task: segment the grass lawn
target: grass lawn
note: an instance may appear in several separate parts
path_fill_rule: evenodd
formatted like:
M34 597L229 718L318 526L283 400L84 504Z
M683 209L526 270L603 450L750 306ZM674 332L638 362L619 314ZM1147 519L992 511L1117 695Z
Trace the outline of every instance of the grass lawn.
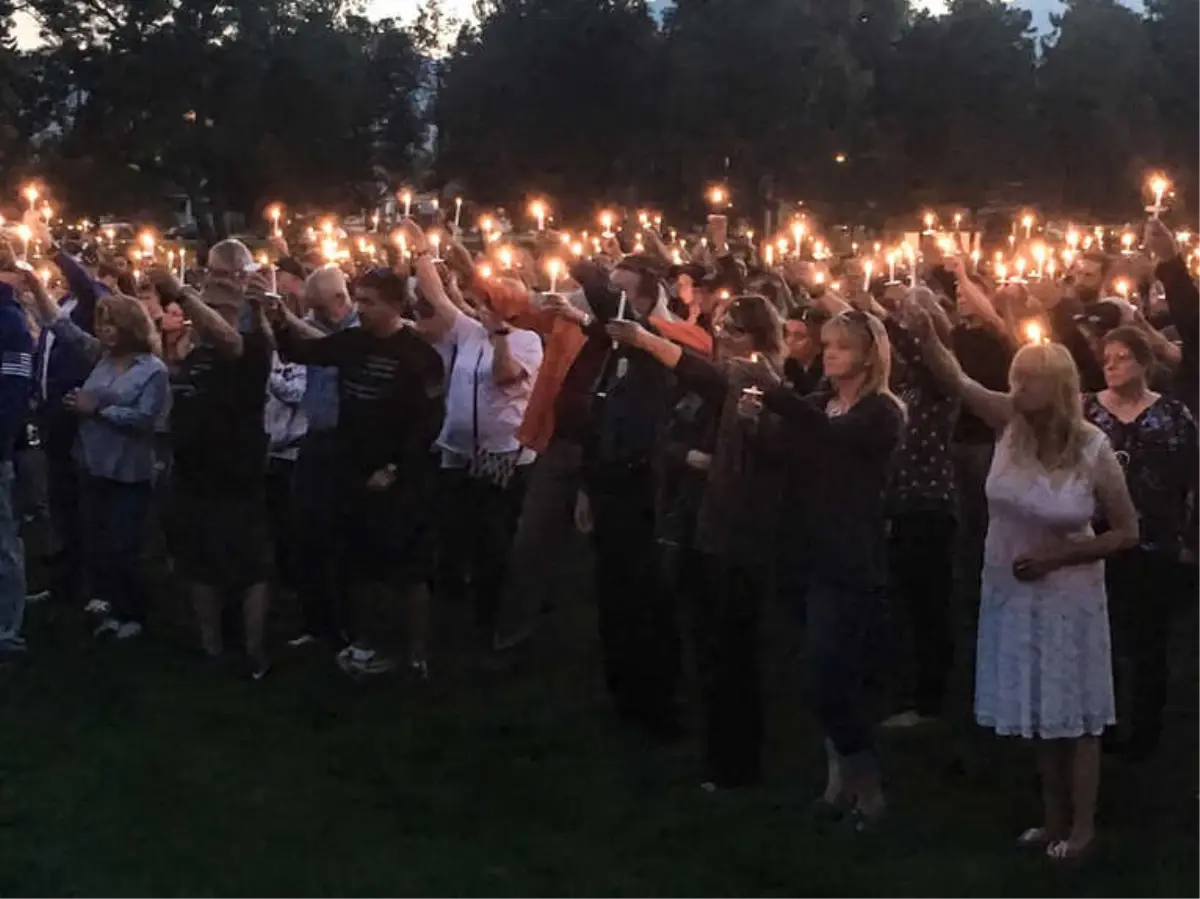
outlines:
M275 671L258 685L204 665L191 653L181 609L161 611L156 635L125 644L93 644L80 613L48 605L30 609L29 659L0 669L0 896L39 895L1047 895L1196 895L1197 883L1196 617L1181 624L1168 746L1153 763L1134 768L1105 762L1102 851L1079 870L1062 870L1010 848L1016 834L1039 819L1031 758L1022 746L981 735L964 725L888 738L883 747L893 798L891 827L865 844L813 833L802 814L823 776L818 740L794 663L788 662L786 616L775 609L770 651L769 782L762 789L711 797L699 791L696 739L671 750L651 747L614 727L600 684L591 614L582 601L560 618L557 636L533 647L519 671L487 677L469 672L452 646L442 651L431 684L414 686L397 677L359 686L341 675L322 651L280 652ZM444 634L466 629L461 609L447 609L439 617Z

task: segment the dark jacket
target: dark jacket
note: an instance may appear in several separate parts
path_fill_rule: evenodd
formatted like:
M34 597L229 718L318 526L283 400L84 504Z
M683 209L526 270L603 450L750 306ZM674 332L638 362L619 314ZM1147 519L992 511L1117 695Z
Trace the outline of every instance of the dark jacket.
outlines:
M0 461L12 460L18 436L23 430L28 417L32 384L34 343L28 321L12 285L0 283Z
M1164 287L1165 299L1170 311L1172 321L1179 335L1182 345L1182 359L1178 370L1175 393L1195 416L1200 392L1200 291L1188 272L1187 266L1182 257L1178 256L1157 265L1156 276Z

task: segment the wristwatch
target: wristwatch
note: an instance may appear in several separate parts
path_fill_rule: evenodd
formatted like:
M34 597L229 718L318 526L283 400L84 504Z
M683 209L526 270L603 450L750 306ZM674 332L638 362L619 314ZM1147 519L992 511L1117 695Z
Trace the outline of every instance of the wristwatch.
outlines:
M580 327L583 329L590 327L594 320L591 314L587 312L581 312L582 317L580 321Z

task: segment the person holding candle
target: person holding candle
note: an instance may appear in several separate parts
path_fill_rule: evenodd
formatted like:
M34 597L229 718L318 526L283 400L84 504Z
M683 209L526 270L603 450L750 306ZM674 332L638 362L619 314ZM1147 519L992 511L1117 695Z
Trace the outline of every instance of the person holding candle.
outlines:
M338 419L334 429L336 486L338 572L354 602L353 642L336 657L340 668L352 676L374 676L391 670L395 663L383 654L374 606L379 599L401 593L408 612L408 670L419 679L428 679L429 587L433 561L433 456L430 449L443 420L444 367L440 357L403 317L413 302L405 279L388 270L374 269L359 277L353 289L361 326L318 337L281 303L260 294L259 299L268 310L283 359L304 364L338 369Z
M405 223L407 238L418 254L415 267L420 294L432 311L418 323L423 334L440 352L447 369L446 414L437 441L446 492L442 553L452 558L440 560L450 576L468 582L473 594L477 648L484 658L495 650L499 609L527 479L537 454L521 445L516 436L543 358L542 342L534 332L515 328L495 313L489 300L489 283L476 279L467 286L466 294L478 300L474 317L465 313L449 295L432 260L421 254L425 247L424 233L410 220ZM448 256L457 257L466 251L452 243Z
M776 310L762 297L752 295L735 298L720 314L716 327L716 362L709 361L646 329L636 321L610 321L607 332L619 342L647 354L675 373L681 387L695 392L720 413L711 454L694 457L693 464L708 471L697 517L693 546L699 553L701 592L692 598L698 665L705 705L705 791L749 786L762 779L763 705L760 678L759 624L768 571L774 567L784 463L773 443L773 434L738 414L738 403L748 390L761 390L779 382L784 353L782 324Z
M268 602L266 562L269 542L263 483L267 441L262 419L271 360L270 341L251 318L245 334L237 328L246 308L242 283L214 276L211 271L230 271L238 260L246 264L249 254L241 244L231 241L210 250L210 272L202 293L180 283L173 271L154 267L148 274L163 300L177 302L192 325L194 334L187 353L171 373L172 401L170 421L174 453L168 538L177 571L186 583L197 616L203 652L213 659L223 654L222 612L227 600L234 595L241 601L248 675L259 681L269 670L263 642Z
M82 532L89 578L98 598L110 610L95 632L97 636L111 633L121 640L141 634L151 595L140 569L153 493L154 461L154 429L167 405L169 393L167 368L159 357L160 345L150 315L137 299L117 294L106 294L96 307L96 337L80 329L47 294L39 279L32 276L27 286L35 300L37 315L43 327L53 328L61 341L79 344L96 364L81 387L66 396L64 404L81 419L74 455L80 471Z
M910 323L921 335L932 370L1000 435L987 486L990 515L979 622L975 698L976 721L997 733L1036 740L1044 810L1043 823L1020 834L1019 845L1040 848L1054 861L1078 860L1093 845L1100 772L1100 735L1115 722L1110 633L1103 561L1139 542L1138 520L1118 458L1106 436L1083 418L1078 372L1066 347L1051 343L1027 344L1013 358L1010 393L990 391L967 378L934 335L930 320L917 312ZM1090 521L1101 507L1110 529L1097 536Z

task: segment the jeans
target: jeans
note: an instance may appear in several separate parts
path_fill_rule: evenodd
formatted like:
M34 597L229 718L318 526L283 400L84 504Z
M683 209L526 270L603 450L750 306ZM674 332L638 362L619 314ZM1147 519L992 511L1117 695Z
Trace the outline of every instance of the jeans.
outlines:
M336 640L343 629L341 594L337 572L338 546L337 537L341 505L341 473L336 451L336 437L332 431L318 431L306 435L293 470L292 491L292 516L296 567L295 578L302 605L305 632L320 638Z
M19 533L19 522L15 513L13 493L14 483L14 467L12 461L2 461L0 465L0 647L24 643L21 634L23 623L26 593L24 549Z
M811 667L811 680L816 716L834 750L844 763L874 766L874 745L870 712L867 699L868 683L872 678L875 655L875 640L884 619L884 591L860 587L837 586L817 581L811 584L807 596L806 657Z
M703 572L703 582L692 599L698 675L705 704L705 766L708 779L721 787L739 787L755 783L762 779L762 750L764 734L764 715L761 676L760 626L766 585L759 571L739 563L705 554L696 572Z
M81 519L84 526L87 570L97 597L111 604L112 616L117 620L144 623L149 603L149 590L143 573L142 562L153 499L152 481L126 483L84 474L80 477Z
M493 649L502 592L506 582L513 540L516 532L530 466L518 466L507 485L502 487L484 479L471 477L465 469L448 469L441 472L444 505L439 540L439 589L462 595L468 582L474 605L474 624L480 649Z
M560 594L574 593L571 575L572 549L578 545L578 535L574 525L573 515L579 486L582 449L579 444L564 440L554 440L538 458L530 474L512 547L509 585L506 594L504 633L516 631L552 609Z
M655 477L649 465L589 474L587 488L594 515L595 579L599 629L607 685L621 717L653 734L666 734L675 727L675 693L680 664L680 639L672 592L661 588L659 548L655 539Z
M892 595L907 613L916 670L915 689L911 698L918 713L931 716L942 715L947 682L953 660L953 644L951 635L950 604L953 585L953 563L955 520L949 512L905 512L891 519L890 566Z

